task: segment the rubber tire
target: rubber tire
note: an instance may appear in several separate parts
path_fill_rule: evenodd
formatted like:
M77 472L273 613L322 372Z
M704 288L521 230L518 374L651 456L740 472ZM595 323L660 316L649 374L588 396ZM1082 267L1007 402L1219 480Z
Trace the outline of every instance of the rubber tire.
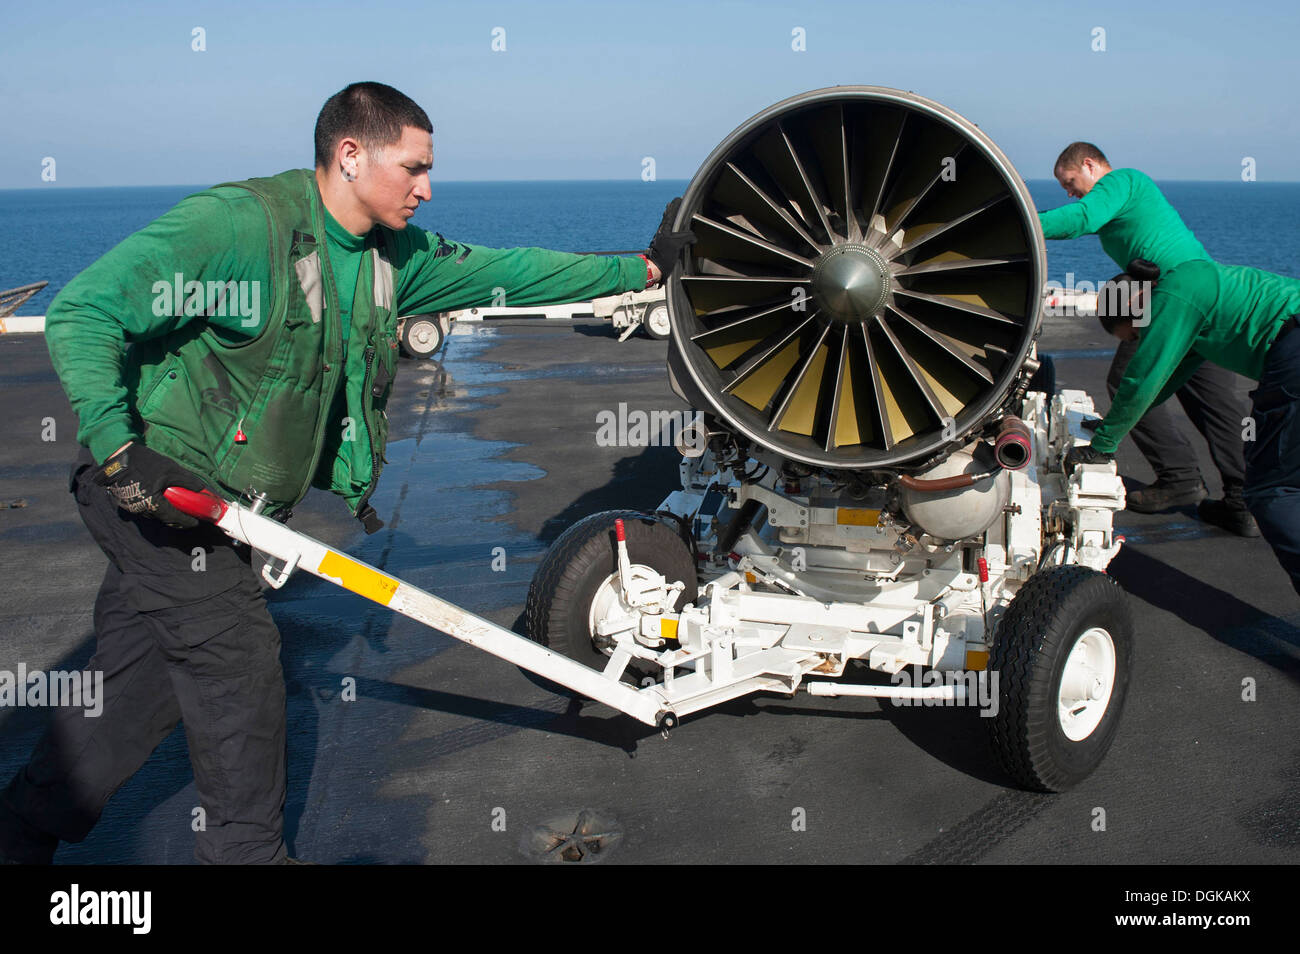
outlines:
M1114 738L1125 701L1135 649L1132 616L1125 591L1112 578L1089 568L1071 565L1040 570L1023 585L1004 614L989 658L989 671L998 673L998 712L984 720L998 763L1024 789L1061 793L1082 781L1100 765ZM1116 652L1116 671L1111 698L1100 723L1087 737L1076 742L1064 736L1057 714L1057 700L1064 664L1080 634L1096 625L1109 632Z
M445 340L440 321L436 316L412 315L404 318L400 341L403 352L409 357L417 359L426 359L431 357L441 348ZM416 326L432 326L434 336L431 348L427 342L421 342L416 339L413 332Z
M653 330L650 320L650 316L661 309L664 313L664 320L668 321L668 311L666 302L657 302L647 307L642 320L641 326L645 334L650 338L654 340L665 340L669 338L672 332L669 332L660 334Z
M609 657L593 646L588 619L592 601L601 583L618 570L614 519L623 518L630 562L645 565L665 575L670 583L680 579L686 586L674 605L678 610L697 599L698 587L694 556L678 532L667 524L638 511L622 510L596 513L568 528L552 545L534 575L527 598L524 622L526 636L593 669L603 670ZM624 672L622 681L639 686L654 667L634 662Z

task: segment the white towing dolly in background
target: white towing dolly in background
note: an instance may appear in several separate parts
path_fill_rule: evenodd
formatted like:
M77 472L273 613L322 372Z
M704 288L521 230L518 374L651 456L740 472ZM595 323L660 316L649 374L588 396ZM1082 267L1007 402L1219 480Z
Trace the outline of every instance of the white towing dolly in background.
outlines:
M639 329L648 337L655 340L665 340L671 335L671 330L665 292L661 287L599 298L590 301L544 306L506 307L480 307L429 314L405 316L399 319L399 338L404 353L413 358L429 358L441 348L450 332L452 322L470 322L499 318L534 318L571 320L590 316L610 321L620 340L625 341Z

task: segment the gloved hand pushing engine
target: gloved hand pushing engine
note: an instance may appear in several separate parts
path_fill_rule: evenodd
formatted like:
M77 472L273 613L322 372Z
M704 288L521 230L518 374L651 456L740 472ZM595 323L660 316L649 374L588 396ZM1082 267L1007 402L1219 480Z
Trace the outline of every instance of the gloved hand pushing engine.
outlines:
M1064 464L1066 474L1072 474L1075 464L1103 464L1112 462L1114 454L1102 452L1089 445L1080 445L1070 449L1065 458Z
M152 517L172 526L190 528L197 526L199 521L174 507L164 496L163 490L174 486L196 491L211 490L201 478L166 456L152 450L138 441L134 441L110 456L92 476L94 483L105 488L123 510Z
M668 203L658 229L649 246L647 256L661 272L660 284L664 281L678 263L682 250L698 240L692 230L672 231L672 225L682 201L682 197L676 197Z

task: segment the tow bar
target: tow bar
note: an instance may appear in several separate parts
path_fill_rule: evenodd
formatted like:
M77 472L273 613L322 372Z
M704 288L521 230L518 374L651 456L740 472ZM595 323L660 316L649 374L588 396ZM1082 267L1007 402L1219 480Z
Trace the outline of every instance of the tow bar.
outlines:
M210 493L172 487L165 490L164 495L180 511L216 526L229 536L279 561L280 567L263 566L263 576L271 587L279 589L300 569L552 681L609 706L667 734L678 720L663 696L654 685L638 689L549 650L543 646L368 565L259 513L261 501L250 507L223 500Z

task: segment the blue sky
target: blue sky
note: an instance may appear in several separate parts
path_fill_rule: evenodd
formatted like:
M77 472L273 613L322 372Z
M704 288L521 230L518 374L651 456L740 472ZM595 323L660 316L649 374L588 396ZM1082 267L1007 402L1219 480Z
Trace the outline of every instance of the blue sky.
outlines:
M1300 38L1300 4L1278 2L1208 3L810 2L424 2L289 2L277 3L9 4L0 36L0 188L41 187L42 159L56 158L56 187L212 183L310 165L313 122L324 99L351 81L389 82L420 102L434 122L435 180L640 178L642 157L654 156L659 178L689 178L716 144L751 114L794 93L836 84L870 84L910 89L953 108L981 126L1028 178L1047 178L1059 148L1074 138L1098 142L1116 165L1141 167L1158 179L1240 180L1243 157L1254 157L1259 181L1300 180L1295 42ZM205 30L206 51L192 50L193 28ZM506 50L492 51L493 28L503 28ZM805 31L806 51L792 50L794 28ZM1105 51L1092 50L1097 26L1105 30Z

